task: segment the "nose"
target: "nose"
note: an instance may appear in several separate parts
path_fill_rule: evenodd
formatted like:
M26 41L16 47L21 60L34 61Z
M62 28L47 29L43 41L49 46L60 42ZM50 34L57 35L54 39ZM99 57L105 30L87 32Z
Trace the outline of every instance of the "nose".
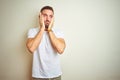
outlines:
M48 17L47 15L46 20L49 20L50 21L49 15Z
M50 21L50 17L48 16L47 15L46 20Z

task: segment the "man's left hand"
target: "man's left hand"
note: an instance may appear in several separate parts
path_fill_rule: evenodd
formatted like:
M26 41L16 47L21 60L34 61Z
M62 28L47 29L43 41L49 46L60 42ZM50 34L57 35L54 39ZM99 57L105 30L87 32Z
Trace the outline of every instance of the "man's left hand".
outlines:
M54 22L54 16L51 21L51 22L48 27L48 31L50 31L52 29Z

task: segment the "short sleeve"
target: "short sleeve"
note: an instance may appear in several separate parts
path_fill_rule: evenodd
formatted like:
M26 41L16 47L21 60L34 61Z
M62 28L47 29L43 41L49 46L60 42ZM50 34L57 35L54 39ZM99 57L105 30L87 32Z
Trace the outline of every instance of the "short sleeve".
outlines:
M32 28L30 29L29 30L27 36L29 38L34 38L37 33L36 29Z
M58 30L53 30L54 34L55 32L56 37L60 38L64 38L64 35L62 31Z

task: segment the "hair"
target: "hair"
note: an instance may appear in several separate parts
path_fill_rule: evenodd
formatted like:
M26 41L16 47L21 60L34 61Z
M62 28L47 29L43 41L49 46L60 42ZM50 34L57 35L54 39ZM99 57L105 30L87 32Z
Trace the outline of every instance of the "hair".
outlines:
M39 11L41 12L46 9L51 10L54 14L54 11L52 7L50 6L45 6Z

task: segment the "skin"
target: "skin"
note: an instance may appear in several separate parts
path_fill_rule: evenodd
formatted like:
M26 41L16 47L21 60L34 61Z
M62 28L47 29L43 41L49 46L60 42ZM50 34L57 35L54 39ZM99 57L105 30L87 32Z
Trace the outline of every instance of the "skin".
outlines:
M38 47L41 42L41 41L44 31L48 31L48 34L52 45L54 49L55 50L60 54L62 54L63 53L66 46L65 42L63 38L57 38L53 32L51 31L53 26L54 20L54 14L51 10L47 9L44 9L39 15L39 21L40 29L36 36L33 38L28 38L26 43L27 49L28 47L29 52L34 53L34 52Z

